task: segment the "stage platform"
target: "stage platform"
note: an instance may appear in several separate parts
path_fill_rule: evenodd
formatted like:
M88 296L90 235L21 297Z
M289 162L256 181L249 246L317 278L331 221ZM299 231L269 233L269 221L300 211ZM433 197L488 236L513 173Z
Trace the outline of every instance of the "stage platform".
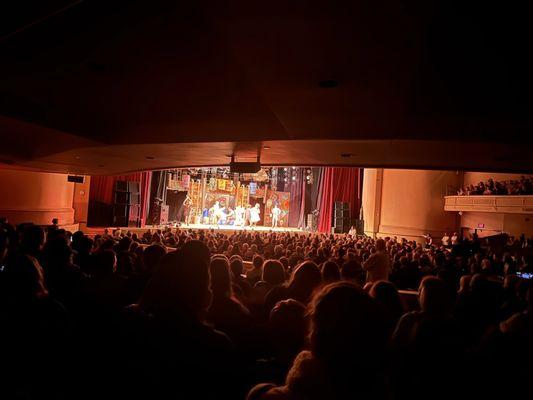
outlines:
M217 225L195 224L181 224L179 227L172 225L147 225L141 228L133 227L107 227L108 231L111 233L115 230L120 228L123 231L128 231L141 235L148 230L164 229L168 227L175 229L185 230L189 229L198 230L214 230L226 234L231 234L236 231L259 232L267 232L271 231L278 232L287 232L306 233L307 231L298 228L284 227L279 227L275 228L263 226L257 226L253 227L249 226L244 227L229 225ZM85 233L90 236L101 234L104 232L105 227L87 227Z

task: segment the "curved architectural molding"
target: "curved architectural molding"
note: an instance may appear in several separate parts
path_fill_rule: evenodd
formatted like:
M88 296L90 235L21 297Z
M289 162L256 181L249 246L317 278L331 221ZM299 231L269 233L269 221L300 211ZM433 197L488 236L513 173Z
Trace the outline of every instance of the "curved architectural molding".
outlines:
M473 211L482 212L503 213L526 214L533 214L533 195L525 196L520 196L510 195L504 196L481 195L477 196L445 196L444 209L446 211L456 211L469 212Z

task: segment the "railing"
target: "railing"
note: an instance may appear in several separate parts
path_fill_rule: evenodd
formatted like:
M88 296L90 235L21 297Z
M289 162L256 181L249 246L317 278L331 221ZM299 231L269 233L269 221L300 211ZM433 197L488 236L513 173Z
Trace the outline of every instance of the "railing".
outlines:
M470 211L485 212L506 213L533 214L533 195L473 195L469 196L445 196L445 200L444 211Z

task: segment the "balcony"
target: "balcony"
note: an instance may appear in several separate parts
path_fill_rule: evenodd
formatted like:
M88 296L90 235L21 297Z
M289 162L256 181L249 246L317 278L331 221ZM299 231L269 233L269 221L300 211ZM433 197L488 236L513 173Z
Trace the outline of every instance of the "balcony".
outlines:
M466 212L470 211L481 212L507 213L524 214L533 214L533 195L526 195L522 196L518 195L474 195L470 196L445 196L445 200L444 211L462 211Z

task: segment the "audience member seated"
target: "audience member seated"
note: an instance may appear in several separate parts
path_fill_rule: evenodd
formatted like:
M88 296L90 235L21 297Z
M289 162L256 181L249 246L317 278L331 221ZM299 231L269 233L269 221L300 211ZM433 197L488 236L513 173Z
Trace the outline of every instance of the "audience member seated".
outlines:
M386 359L387 338L384 317L381 307L357 286L347 282L338 282L326 286L316 296L310 307L310 329L309 333L310 349L302 352L296 357L283 386L269 386L261 385L251 390L248 396L248 400L271 399L313 399L388 398L390 394L387 382Z
M210 263L210 267L212 299L210 307L207 314L207 321L211 323L213 327L226 333L238 344L246 343L251 332L251 326L252 322L249 310L233 295L232 278L227 258L223 256L218 255L213 257Z
M202 399L219 398L277 398L452 398L462 394L472 398L511 397L526 385L532 373L531 355L531 282L533 241L525 237L502 237L497 242L451 236L448 245L390 237L376 239L357 235L287 232L259 232L237 231L229 234L214 230L155 229L138 233L118 229L90 237L79 231L72 234L58 227L48 230L28 223L13 227L4 220L0 225L0 337L2 352L0 398L52 399L113 397L121 400L178 397Z
M133 398L168 398L169 394L186 398L231 398L237 394L234 385L227 384L234 381L239 372L233 364L232 344L226 334L217 331L205 324L204 317L211 304L212 296L208 261L205 256L209 250L202 242L190 241L184 245L180 252L167 254L161 260L159 267L146 287L139 302L127 309L125 333L129 332L128 344L125 349L133 347L136 351L128 353L123 364L125 378L142 375L142 381L130 386Z
M486 182L480 182L476 185L471 184L464 188L460 188L457 192L458 195L533 195L533 179L530 177L521 176L520 180L509 180L500 182L496 182L492 179L490 179Z
M270 312L269 320L267 325L268 347L271 352L266 358L258 359L256 367L256 374L268 381L279 385L283 384L286 375L295 358L300 351L304 349L307 324L305 315L306 307L301 303L293 299L279 301Z

